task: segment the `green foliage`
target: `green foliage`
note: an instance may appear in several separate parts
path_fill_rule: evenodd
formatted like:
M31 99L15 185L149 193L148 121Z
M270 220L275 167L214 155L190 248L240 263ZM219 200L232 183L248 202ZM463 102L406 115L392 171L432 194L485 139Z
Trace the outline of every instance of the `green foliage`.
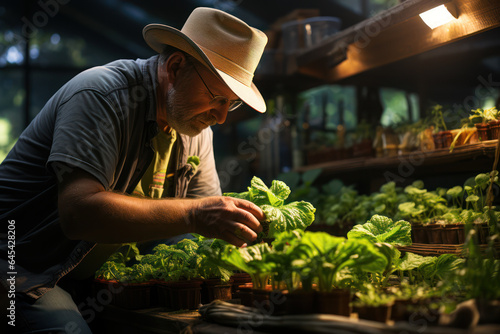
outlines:
M262 209L266 216L266 226L264 226L264 233L260 237L270 238L274 237L277 233L297 229L304 229L310 225L314 220L314 214L316 210L311 203L303 201L298 201L285 204L285 201L290 194L291 190L284 182L277 180L273 180L269 189L262 180L257 177L254 177L247 192L239 193L225 193L224 195L248 200L256 204Z
M265 255L271 253L271 249L267 243L261 243L243 248L239 248L233 245L226 245L224 250L221 253L221 260L234 267L249 274L251 277L255 288L260 289L265 289L268 279L271 274L275 264L265 261Z
M476 241L475 235L476 231L471 228L466 239L465 249L465 262L463 268L454 271L455 277L459 286L467 299L474 298L481 300L498 300L500 297L500 261L494 248L493 244L498 241L499 236L497 233L491 240L486 253L482 253L480 248Z
M350 239L356 239L365 238L374 243L379 242L402 246L411 245L411 225L407 222L402 220L394 222L390 218L378 215L374 215L369 221L362 225L355 225L352 230L348 232L347 237Z
M155 247L152 254L140 255L138 250L135 244L128 245L128 250L133 252L134 258L140 262L129 266L128 263L131 258L130 252L121 253L122 251L116 252L112 254L96 273L94 277L108 280L116 280L122 282L143 282L152 279L158 279L166 281L177 281L185 279L200 278L219 278L226 282L232 274L232 268L228 267L224 262L220 260L220 252L227 244L225 241L217 239L210 239L197 235L195 239L184 239L173 245L160 244Z
M338 286L338 275L344 267L354 268L359 271L374 272L379 272L383 271L387 263L385 258L368 240L347 240L341 237L335 237L323 232L305 232L301 242L310 248L312 256L309 258L312 266L312 272L316 273L318 280L318 289L321 291L330 291L336 286Z
M499 117L499 113L495 106L494 108L481 109L481 108L471 110L471 114L469 117L470 120L475 123L488 123L489 121L497 119Z
M404 190L408 197L409 201L399 204L398 209L400 210L399 215L403 218L418 223L428 223L432 221L434 217L440 216L444 214L448 211L446 199L434 192L423 189L423 184L420 180L419 182L406 187Z
M357 300L353 303L357 306L367 306L374 307L386 305L392 305L396 297L392 294L385 293L381 291L371 284L368 284L360 291L356 293Z
M332 225L342 223L349 221L357 221L364 218L365 216L364 212L357 208L359 196L356 190L354 190L352 186L346 187L341 181L334 179L322 187L323 193L319 200L319 208L318 213L319 219L328 225Z

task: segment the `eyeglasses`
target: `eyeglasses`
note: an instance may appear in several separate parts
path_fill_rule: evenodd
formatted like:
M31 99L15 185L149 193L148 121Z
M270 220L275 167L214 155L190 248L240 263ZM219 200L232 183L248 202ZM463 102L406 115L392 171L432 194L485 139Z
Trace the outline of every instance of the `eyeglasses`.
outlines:
M198 71L196 67L193 63L193 67L196 72L209 93L212 97L212 99L209 104L214 105L225 106L228 102L229 104L228 112L231 112L240 107L243 103L243 101L239 100L230 100L226 97L218 95L214 95L209 88Z

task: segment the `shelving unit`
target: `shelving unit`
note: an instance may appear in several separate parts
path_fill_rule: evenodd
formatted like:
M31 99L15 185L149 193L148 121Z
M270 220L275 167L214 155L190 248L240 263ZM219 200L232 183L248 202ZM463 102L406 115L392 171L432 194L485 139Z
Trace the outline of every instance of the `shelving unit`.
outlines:
M425 101L429 92L441 83L426 83L425 78L433 74L433 65L442 68L450 64L458 69L459 73L466 70L463 63L456 62L456 51L465 62L469 61L472 67L463 80L467 80L474 76L477 81L476 64L480 63L485 55L500 55L500 2L496 0L407 0L390 9L346 29L326 39L320 44L312 48L285 57L285 74L281 81L285 88L291 85L297 87L288 89L295 92L303 86L293 78L310 78L307 82L307 87L314 83L323 84L339 84L380 86L387 84L404 89L416 89L421 96L421 101ZM411 178L436 175L444 173L448 175L471 172L483 172L492 167L497 140L458 147L451 153L446 149L376 158L354 158L298 167L296 171L301 172L318 168L323 170L322 176L330 178L335 177L341 178L347 183L351 182L360 183L367 181L371 183L368 190L373 190L393 177L403 177L408 181L406 169L411 168ZM420 13L445 3L452 3L457 9L459 19L431 30L419 17ZM487 37L487 41L468 38L481 34ZM459 85L463 83L450 76L451 80Z
M389 170L397 167L403 164L409 164L420 168L429 167L446 164L454 164L466 161L473 161L479 159L488 159L492 164L498 140L487 141L456 147L450 154L449 149L438 149L430 151L415 151L410 153L393 156L381 157L363 157L334 161L313 165L309 165L298 168L297 171L304 172L308 170L320 168L326 173L358 172L364 170Z

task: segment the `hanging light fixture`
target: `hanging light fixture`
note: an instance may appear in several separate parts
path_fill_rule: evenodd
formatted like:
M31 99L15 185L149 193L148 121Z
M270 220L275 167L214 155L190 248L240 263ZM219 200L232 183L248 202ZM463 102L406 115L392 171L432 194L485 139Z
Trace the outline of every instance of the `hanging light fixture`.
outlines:
M444 4L424 12L419 15L422 19L426 25L433 29L440 26L459 18L456 8L452 3L447 3L449 4Z

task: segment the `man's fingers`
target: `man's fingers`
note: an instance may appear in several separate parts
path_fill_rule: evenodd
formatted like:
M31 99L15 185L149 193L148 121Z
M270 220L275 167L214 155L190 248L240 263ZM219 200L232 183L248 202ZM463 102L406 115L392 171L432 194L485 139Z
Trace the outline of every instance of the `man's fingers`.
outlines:
M244 211L242 213L245 217L244 223L257 232L262 232L262 227L260 223L266 219L264 212L258 206L253 203L249 201L244 200L236 201L236 206Z
M235 236L235 234L227 230L226 230L222 232L222 236L220 238L225 241L238 247L246 247L247 245L247 243L243 240Z
M237 217L235 217L235 220L240 223L243 224L252 230L259 233L263 229L259 220L251 213L243 209L241 209L237 211Z
M237 237L246 241L254 241L257 237L257 233L244 224L236 223L234 229L233 234Z

